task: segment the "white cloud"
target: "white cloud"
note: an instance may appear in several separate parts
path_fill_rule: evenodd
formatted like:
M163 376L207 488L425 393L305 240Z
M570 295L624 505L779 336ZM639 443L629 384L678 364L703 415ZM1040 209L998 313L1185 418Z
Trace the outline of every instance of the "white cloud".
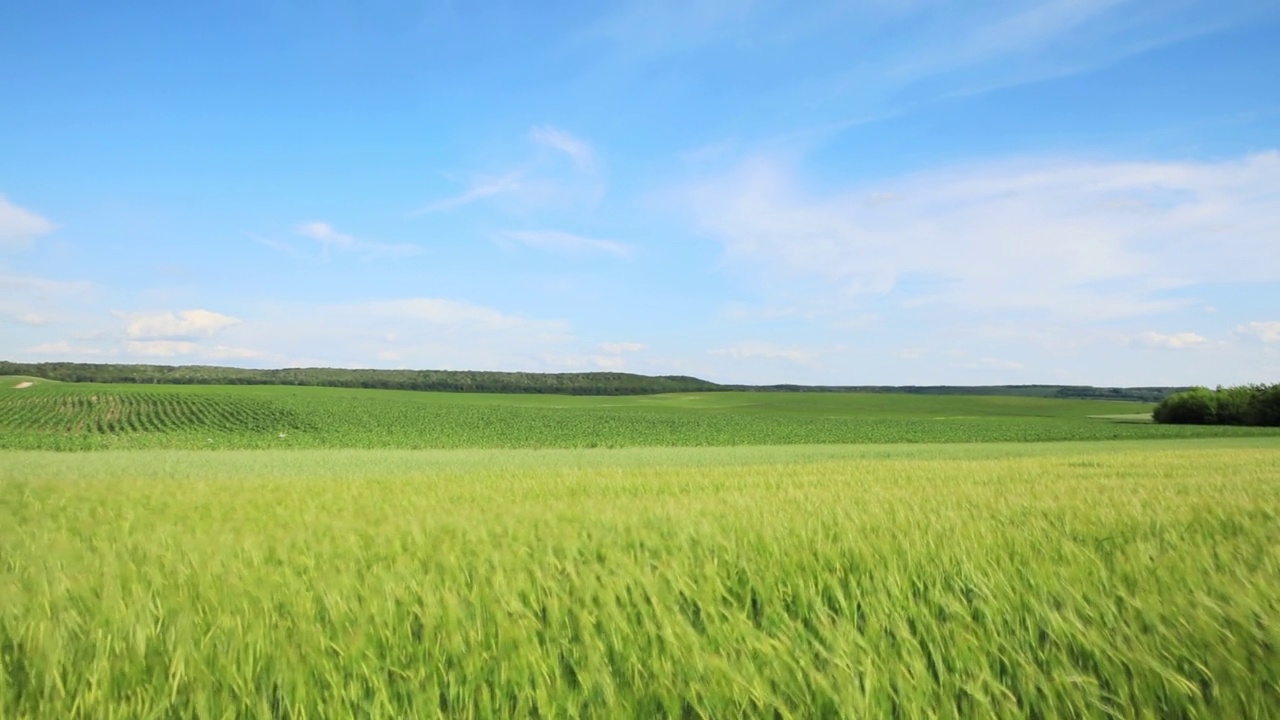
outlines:
M822 194L807 191L795 174L778 162L755 160L726 175L697 185L684 195L702 229L722 241L728 260L752 271L768 291L791 305L802 301L813 307L839 300L848 306L869 295L892 295L908 306L936 303L1003 312L1018 310L1085 319L1115 318L1167 311L1192 302L1176 293L1183 286L1213 282L1268 282L1280 279L1280 152L1266 152L1231 161L1194 163L1024 160L971 165ZM891 203L868 203L866 199L887 193L898 199Z
M1280 321L1254 321L1238 326L1235 330L1236 335L1257 339L1264 343L1280 343Z
M209 347L197 341L173 340L129 340L124 343L124 354L128 356L148 358L182 358L182 362L218 362L230 360L252 360L273 359L271 355L253 349L220 345Z
M9 201L5 195L0 194L0 248L25 246L39 237L52 233L55 229L55 225L46 219Z
M230 347L222 345L218 345L204 353L208 358L220 360L227 359L235 359L239 360L248 359L266 359L272 357L268 354L254 349L237 347Z
M318 222L308 222L299 224L295 229L296 234L313 239L322 244L325 248L348 249L352 248L358 243L352 236L338 232L328 223Z
M598 346L601 351L608 354L617 355L630 352L640 352L648 349L648 345L642 343L630 342L621 342L617 343L605 342Z
M15 315L13 319L20 324L35 326L45 325L57 322L51 317L44 314L33 312L26 312Z
M363 240L337 230L326 222L312 221L299 224L294 230L297 235L316 241L321 245L322 257L328 257L331 252L346 252L369 256L403 257L421 254L423 251L421 247L411 244L389 244Z
M570 157L578 168L585 171L593 171L595 164L595 151L589 143L563 130L550 126L538 126L531 129L530 136L533 141L540 145L563 153Z
M812 350L798 347L785 346L762 342L742 342L724 348L720 348L709 351L711 355L726 357L737 360L758 359L779 359L801 364L811 364L818 358L818 353Z
M33 295L45 298L53 298L71 296L81 296L94 290L94 285L89 282L56 280L26 275L0 275L0 297L12 294Z
M239 360L281 361L284 357L247 348L222 345L208 346L198 339L186 340L158 339L128 339L122 340L90 335L74 341L64 340L39 344L25 348L21 352L38 360L63 361L85 358L105 359L125 357L152 358L179 358L185 363L234 361Z
M664 76L671 67L681 67L681 85L698 90L721 87L729 98L735 87L750 83L749 108L755 122L783 119L818 134L864 122L928 108L932 101L1093 71L1132 56L1199 35L1275 16L1269 4L1254 0L1183 0L1162 3L1127 0L993 0L975 3L874 0L813 0L803 3L774 0L637 0L612 5L615 9L575 40L596 52L596 66L621 75L619 83L642 77L644 65L656 62ZM719 117L704 118L702 126L740 125L741 104L724 102ZM813 53L806 48L840 41L845 53ZM746 68L786 64L790 73L750 73ZM715 62L687 62L693 52L700 61L711 57Z
M278 252L297 258L305 257L304 253L290 243L271 238L265 237L250 233L248 236L260 244Z
M629 258L634 256L635 250L633 246L615 241L591 238L560 231L511 231L502 236L539 249L568 254L601 253L611 254L621 258Z
M605 193L605 183L598 170L597 153L590 143L562 129L550 126L536 126L529 129L528 140L541 150L511 163L504 173L477 175L463 192L435 200L407 214L409 218L455 209L486 200L503 201L498 204L500 210L518 213L526 217L533 212L555 208L573 207L598 200ZM560 161L561 154L572 162L568 165Z
M1208 339L1196 333L1186 332L1171 334L1163 334L1155 332L1145 332L1133 338L1139 345L1150 348L1167 349L1185 349L1206 346Z
M995 358L982 358L975 361L967 362L958 364L957 367L968 369L985 370L999 370L1018 371L1024 369L1024 365L1020 362Z
M574 340L568 322L525 317L462 301L438 298L405 298L334 305L265 305L240 318L205 310L153 313L114 313L115 328L90 315L80 315L72 331L61 338L40 338L43 329L22 329L29 336L22 354L36 359L65 360L79 357L174 358L183 363L247 364L260 366L407 367L467 370L556 370L542 358Z
M1082 25L1124 5L1129 0L1041 0L1040 2L1026 3L1013 13L977 29L966 37L953 56L952 62L973 62L1044 47L1064 35L1074 31Z
M159 313L145 314L115 313L127 321L125 333L128 338L136 340L163 340L190 339L210 336L224 329L240 323L239 319L211 311L198 309L182 311L178 313Z
M480 178L465 191L459 194L434 201L410 213L409 217L438 212L464 206L483 199L519 191L527 185L523 172L517 171L500 176Z
M76 345L66 341L56 341L58 342L44 343L26 348L22 351L28 354L52 358L56 360L63 360L69 357L86 356L98 356L104 354L101 348L85 345Z
M908 40L897 77L903 86L918 82L925 87L944 89L942 95L974 94L1088 72L1154 49L1245 22L1267 12L1258 3L1248 0L1191 1L1154 4L1121 0L1032 0L1024 2L996 3L972 8L966 3L961 14L925 10L923 20L935 29L945 22L951 31Z
M64 322L70 315L83 311L97 289L93 284L85 282L53 280L36 276L0 274L0 320L10 320L24 325L35 326Z
M402 298L330 305L291 304L265 307L218 339L226 345L253 349L263 354L255 359L296 366L316 365L342 367L402 367L467 370L545 370L544 354L556 352L572 340L571 327L565 321L527 317L459 300L443 298Z
M145 341L130 341L126 343L126 354L133 356L148 357L170 357L194 354L200 348L196 343L187 341L155 340L147 340Z
M544 354L539 358L546 368L559 371L567 370L574 371L623 371L626 367L626 358L615 355L575 354Z
M454 300L434 298L414 298L401 300L379 301L329 308L328 312L343 316L363 317L373 319L395 319L436 325L455 326L488 332L515 330L532 330L555 333L567 331L567 325L559 321L533 320L503 313L494 309ZM383 332L380 337L385 338L396 333Z

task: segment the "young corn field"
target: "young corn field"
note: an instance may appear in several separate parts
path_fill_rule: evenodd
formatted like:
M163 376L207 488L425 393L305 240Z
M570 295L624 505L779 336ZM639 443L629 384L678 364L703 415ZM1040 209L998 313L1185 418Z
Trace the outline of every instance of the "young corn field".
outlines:
M1176 426L1137 421L1149 415L1152 406L1141 403L1057 400L1040 398L729 392L633 397L516 396L322 388L253 387L145 386L47 383L20 390L0 387L0 448L70 450L172 448L201 449L256 448L560 448L895 443L1020 442L1212 437L1280 436L1280 428Z
M1267 718L1280 716L1280 449L1274 439L1092 443L465 451L129 451L98 453L5 452L0 471L0 713L5 718L441 717Z

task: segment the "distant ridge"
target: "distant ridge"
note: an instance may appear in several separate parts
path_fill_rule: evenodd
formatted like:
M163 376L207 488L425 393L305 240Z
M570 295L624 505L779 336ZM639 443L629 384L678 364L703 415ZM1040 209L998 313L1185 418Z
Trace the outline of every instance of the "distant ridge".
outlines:
M971 395L1113 400L1144 402L1158 402L1173 393L1188 389L1183 387L1104 387L1069 385L1042 385L1038 384L1020 385L964 386L935 385L931 386L810 386L784 384L765 386L720 386L724 389L746 389L759 391L814 392L849 392L939 395Z
M94 364L57 362L24 364L0 361L0 375L25 375L68 382L80 382L201 385L287 385L460 392L569 394L574 395L633 395L678 392L698 392L720 390L722 386L692 377L676 376L646 376L619 372L545 373L474 371L347 369L325 368L250 369L199 365L174 366L131 364Z
M281 385L368 388L426 391L589 395L635 395L683 392L745 391L842 393L847 392L940 395L975 395L1118 400L1156 403L1182 387L1113 388L1109 387L1044 385L952 386L812 386L788 384L760 386L719 384L689 376L650 376L617 372L548 373L477 371L348 369L324 368L251 369L198 365L96 364L63 362L23 363L0 361L0 376L25 376L68 382L202 385Z

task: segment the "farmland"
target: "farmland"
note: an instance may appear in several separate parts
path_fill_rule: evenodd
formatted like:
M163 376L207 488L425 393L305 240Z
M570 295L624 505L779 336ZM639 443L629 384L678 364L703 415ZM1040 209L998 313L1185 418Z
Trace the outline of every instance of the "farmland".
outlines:
M1219 427L1157 426L1144 421L1152 406L1144 403L1016 397L911 396L886 394L721 392L619 397L469 394L303 387L154 386L42 383L19 390L0 380L0 448L81 450L115 448L224 449L269 448L545 448L662 446L789 445L794 444L1007 442L1261 436L1280 437L1279 429Z
M85 454L9 451L0 467L0 649L0 713L7 717L563 717L567 716L684 717L1273 717L1280 708L1280 517L1280 445L1270 438L1096 443L479 451L127 451Z
M317 388L64 384L4 379L0 393L0 718L246 717L1054 717L1269 718L1280 713L1280 436L1276 429L1153 425L1148 404L1042 398L716 392L630 397L502 396Z

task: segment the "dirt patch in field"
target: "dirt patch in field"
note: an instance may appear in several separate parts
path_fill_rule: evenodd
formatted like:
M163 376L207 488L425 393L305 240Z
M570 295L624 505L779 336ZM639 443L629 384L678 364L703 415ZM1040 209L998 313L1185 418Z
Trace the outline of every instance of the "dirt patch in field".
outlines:
M30 381L25 381L17 384L12 387L15 389L23 389L28 388L34 385L34 383Z
M1087 417L1095 419L1102 419L1120 423L1151 423L1153 420L1151 413L1131 413L1127 414L1117 414L1091 415Z

